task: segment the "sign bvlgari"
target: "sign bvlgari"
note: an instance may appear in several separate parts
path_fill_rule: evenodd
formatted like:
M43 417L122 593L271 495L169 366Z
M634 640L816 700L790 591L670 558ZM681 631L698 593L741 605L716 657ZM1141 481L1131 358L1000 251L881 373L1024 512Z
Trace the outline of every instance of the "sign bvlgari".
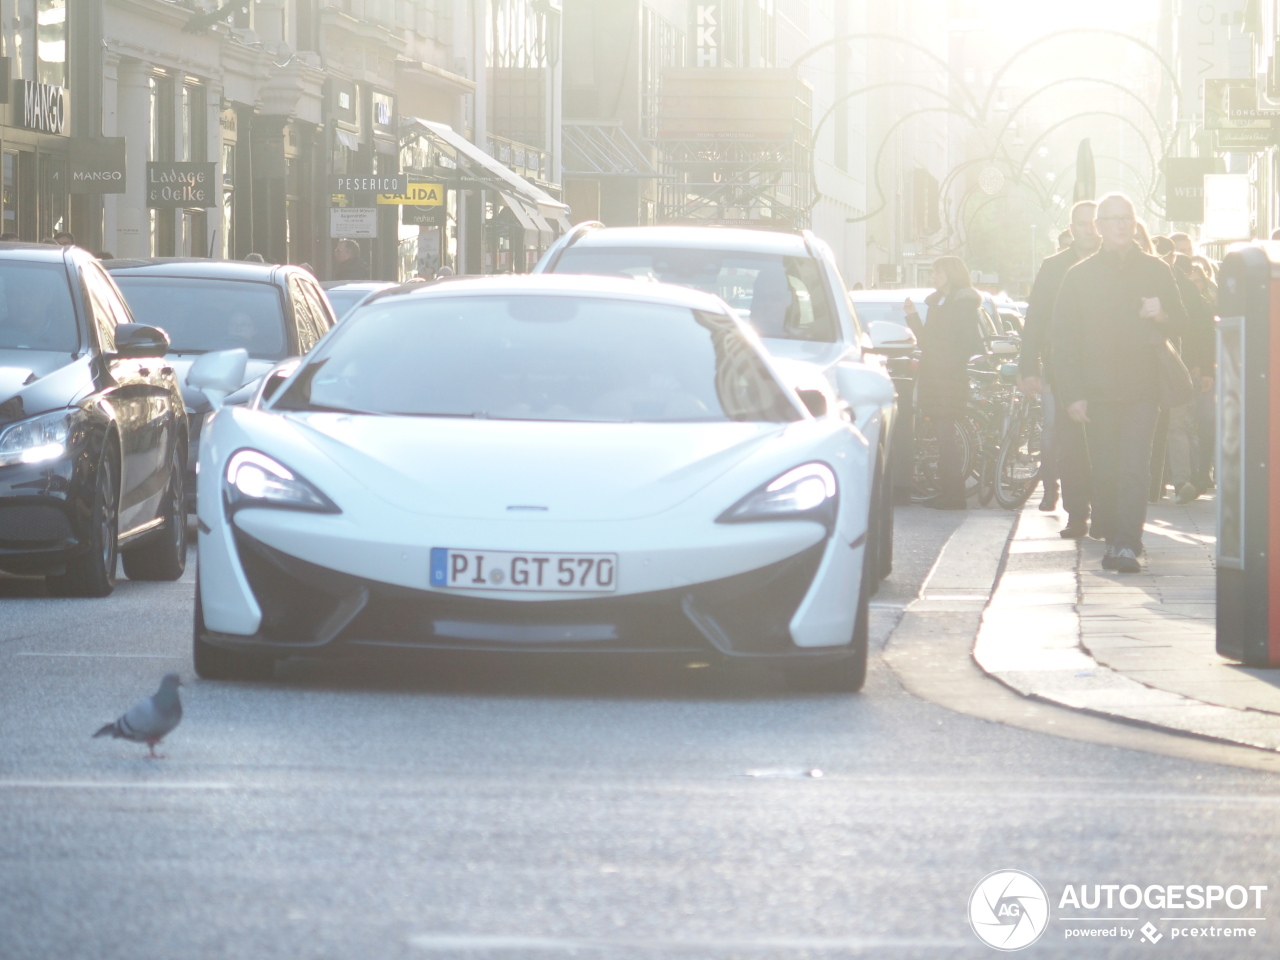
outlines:
M31 80L15 80L13 117L16 124L26 128L57 135L65 135L67 131L68 114L67 92L64 88Z

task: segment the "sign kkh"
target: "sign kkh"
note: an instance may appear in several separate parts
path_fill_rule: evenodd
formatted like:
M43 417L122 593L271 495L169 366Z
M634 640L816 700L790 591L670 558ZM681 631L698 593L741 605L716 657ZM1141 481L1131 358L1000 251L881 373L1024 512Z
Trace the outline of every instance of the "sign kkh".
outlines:
M126 154L125 137L108 138L73 138L70 145L69 158L69 193L74 194L116 194L126 192L126 173L125 162Z
M215 163L210 162L148 162L146 168L147 208L206 208L214 206Z
M12 116L15 123L25 128L51 134L62 135L68 132L68 108L67 91L61 87L30 80L14 80L14 105Z

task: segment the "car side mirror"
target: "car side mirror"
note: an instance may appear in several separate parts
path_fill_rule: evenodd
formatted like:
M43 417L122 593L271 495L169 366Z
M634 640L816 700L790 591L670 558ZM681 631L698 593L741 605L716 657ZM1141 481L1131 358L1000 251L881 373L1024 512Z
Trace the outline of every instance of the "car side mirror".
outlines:
M154 358L162 357L168 352L170 343L168 335L161 329L148 325L132 323L118 325L115 329L115 349L111 355L123 359Z
M205 354L193 363L187 375L187 384L203 393L215 411L221 408L226 397L241 388L248 360L248 352L243 347Z
M797 389L796 393L806 408L813 417L818 418L826 416L828 408L827 400L822 391L809 389Z
M285 381L290 378L302 362L302 357L293 357L280 362L268 371L261 379L250 406L255 409L259 408L276 394Z

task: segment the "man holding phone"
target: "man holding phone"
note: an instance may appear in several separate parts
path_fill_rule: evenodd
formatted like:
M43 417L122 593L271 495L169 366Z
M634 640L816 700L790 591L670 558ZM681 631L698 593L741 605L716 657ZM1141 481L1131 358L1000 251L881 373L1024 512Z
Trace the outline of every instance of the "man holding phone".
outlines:
M1102 239L1100 251L1069 269L1055 307L1052 344L1059 400L1072 420L1084 424L1093 473L1093 522L1108 542L1103 568L1129 573L1139 572L1150 479L1150 455L1160 402L1160 353L1167 338L1180 336L1186 327L1186 316L1173 273L1160 258L1144 253L1135 242L1137 218L1131 201L1119 193L1102 198L1097 207L1097 226Z

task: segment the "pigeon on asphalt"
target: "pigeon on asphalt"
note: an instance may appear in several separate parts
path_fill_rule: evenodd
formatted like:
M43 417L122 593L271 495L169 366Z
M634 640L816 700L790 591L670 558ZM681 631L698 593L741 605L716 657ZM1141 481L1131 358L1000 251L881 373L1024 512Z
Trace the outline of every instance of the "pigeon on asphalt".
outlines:
M155 754L155 746L177 726L182 718L182 707L177 688L183 685L175 672L164 675L158 690L153 696L139 701L114 722L105 725L94 734L94 738L110 735L114 738L121 738L148 745L150 758L160 758L164 755Z

